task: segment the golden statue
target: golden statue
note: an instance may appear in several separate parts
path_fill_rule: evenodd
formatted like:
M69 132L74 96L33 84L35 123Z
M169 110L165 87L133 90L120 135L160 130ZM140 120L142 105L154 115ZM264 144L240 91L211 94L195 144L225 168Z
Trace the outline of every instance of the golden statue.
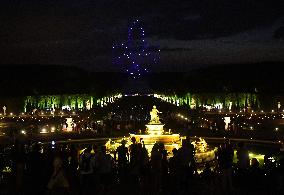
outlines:
M150 113L151 119L149 124L160 124L161 123L158 115L160 113L162 113L158 111L155 105L154 104L152 111L150 111Z

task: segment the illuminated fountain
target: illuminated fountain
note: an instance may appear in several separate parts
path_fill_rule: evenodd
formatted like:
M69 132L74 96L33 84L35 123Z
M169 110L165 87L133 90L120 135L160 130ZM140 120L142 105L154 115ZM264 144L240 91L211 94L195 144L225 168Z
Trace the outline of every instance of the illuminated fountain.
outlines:
M66 131L70 132L71 131L73 130L73 126L72 128L73 123L73 119L71 118L66 118L66 125L67 123Z
M151 152L152 148L155 143L162 143L165 145L165 149L169 152L171 152L175 148L180 148L181 144L181 139L182 139L179 134L172 134L169 132L164 131L163 126L164 128L164 124L161 123L158 114L162 113L157 110L156 106L152 106L154 107L150 113L151 118L149 123L147 124L146 125L146 134L130 134L129 138L124 138L120 140L115 141L109 140L106 144L107 149L111 152L114 152L119 145L122 140L127 140L126 147L127 147L132 144L131 143L131 138L133 137L135 138L137 142L143 142L148 152Z
M195 156L196 162L199 163L204 162L211 161L215 159L215 153L217 149L217 148L212 149L214 150L209 150L209 147L207 143L204 139L200 138L198 140L191 142L193 145L196 151Z
M120 144L122 140L126 140L126 147L131 146L131 138L135 138L137 142L144 142L145 146L149 153L151 152L152 148L155 143L162 143L165 145L165 149L169 152L169 156L172 156L172 151L175 147L177 149L181 147L183 138L178 134L172 134L169 130L169 133L163 130L164 124L160 122L160 119L158 115L160 113L154 105L150 113L151 118L149 123L146 126L146 134L130 134L130 136L116 141L109 140L106 144L107 149L112 153L114 153L116 149ZM199 137L199 141L192 142L195 148L195 156L197 163L209 161L213 160L215 157L215 150L209 150L208 145L204 139L200 138Z
M151 117L150 121L146 126L146 134L130 134L130 137L135 137L137 141L143 141L148 151L151 151L153 146L156 142L164 144L167 151L171 152L173 148L179 148L181 144L181 138L179 134L172 134L169 132L165 132L163 128L165 126L160 121L158 114L160 113L154 105L152 111L150 111L150 115Z

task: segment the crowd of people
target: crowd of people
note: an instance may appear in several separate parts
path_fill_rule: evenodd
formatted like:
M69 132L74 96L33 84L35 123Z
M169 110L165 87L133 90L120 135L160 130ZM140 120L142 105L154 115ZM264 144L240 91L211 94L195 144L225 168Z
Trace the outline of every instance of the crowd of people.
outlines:
M104 145L87 145L83 151L77 145L51 145L43 147L37 143L33 144L30 148L16 141L13 148L10 152L9 159L11 163L11 177L4 186L1 180L1 194L5 194L3 186L7 189L6 194L122 194L186 194L190 193L195 194L221 194L253 192L271 193L275 194L283 192L283 160L278 164L271 161L266 157L264 167L260 168L258 160L254 158L250 160L248 151L244 143L237 144L237 164L233 164L233 158L234 152L232 144L228 140L220 146L217 152L215 161L205 163L200 165L195 162L195 150L189 139L183 141L182 146L178 149L173 149L171 156L162 143L155 143L149 154L142 140L139 142L132 137L132 144L127 148L124 140L113 155L109 154ZM1 171L5 167L1 164Z

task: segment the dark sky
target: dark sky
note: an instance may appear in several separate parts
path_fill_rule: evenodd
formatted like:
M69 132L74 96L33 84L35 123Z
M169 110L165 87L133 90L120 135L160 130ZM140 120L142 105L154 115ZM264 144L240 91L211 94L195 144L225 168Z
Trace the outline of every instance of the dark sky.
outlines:
M140 19L143 23L148 44L159 45L161 51L159 64L149 68L155 71L159 70L166 71L182 71L214 64L253 63L267 61L277 61L284 62L284 0L278 0L2 0L0 8L0 65L13 64L37 64L72 65L96 71L116 71L123 68L112 65L112 44L121 42L127 38L127 30L129 23L135 19Z

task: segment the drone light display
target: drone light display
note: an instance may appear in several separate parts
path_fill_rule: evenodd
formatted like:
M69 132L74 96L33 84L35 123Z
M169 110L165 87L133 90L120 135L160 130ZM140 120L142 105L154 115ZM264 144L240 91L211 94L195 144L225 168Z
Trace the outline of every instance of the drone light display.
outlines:
M140 21L136 19L129 25L128 32L127 40L122 42L118 44L113 44L113 62L115 65L119 65L123 67L130 76L135 79L140 77L146 73L148 73L151 66L159 62L159 54L160 50L157 47L149 45L146 39L145 31Z

